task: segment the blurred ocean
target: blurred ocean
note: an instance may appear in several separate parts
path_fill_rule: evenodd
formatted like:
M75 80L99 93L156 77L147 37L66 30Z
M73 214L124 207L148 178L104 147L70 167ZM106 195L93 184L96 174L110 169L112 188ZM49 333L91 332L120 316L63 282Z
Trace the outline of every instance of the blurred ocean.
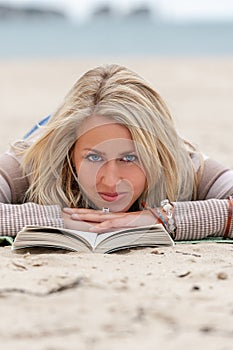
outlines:
M65 19L50 19L5 20L0 20L0 58L20 58L49 57L80 57L102 55L132 55L136 56L157 55L174 55L178 56L183 55L201 56L218 55L233 55L233 23L229 22L215 23L211 22L191 23L174 23L158 22L145 18L129 18L115 19L107 18L103 20L99 18L79 24Z

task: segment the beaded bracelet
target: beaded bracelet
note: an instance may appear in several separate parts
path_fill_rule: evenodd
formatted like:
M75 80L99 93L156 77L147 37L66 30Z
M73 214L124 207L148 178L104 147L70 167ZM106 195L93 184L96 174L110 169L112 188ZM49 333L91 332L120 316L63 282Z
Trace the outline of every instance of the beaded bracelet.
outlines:
M154 211L156 210L148 206L147 205L144 201L141 204L144 209L147 210L156 218L157 222L158 222L164 226L166 229L166 223L164 218L162 217L161 219L159 213L156 212L158 211Z
M152 215L156 218L158 222L162 224L164 227L169 233L174 240L176 236L176 229L175 222L173 218L173 213L171 210L173 207L168 200L165 200L161 202L161 206L163 203L163 211L166 212L167 217L168 219L168 223L158 208L152 208L147 206L145 202L142 202L142 205L145 209L150 211ZM168 205L169 203L169 207Z
M168 219L167 225L167 229L170 234L174 239L176 235L176 228L175 221L173 217L173 206L168 199L165 199L161 201L161 206L163 211L165 212Z
M153 209L155 210L163 225L167 230L168 228L168 224L164 217L158 208Z

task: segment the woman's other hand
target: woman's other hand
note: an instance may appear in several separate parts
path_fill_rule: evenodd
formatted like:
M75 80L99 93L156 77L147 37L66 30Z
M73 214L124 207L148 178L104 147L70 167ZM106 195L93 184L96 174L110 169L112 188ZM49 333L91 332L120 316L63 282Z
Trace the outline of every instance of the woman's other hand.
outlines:
M158 223L155 217L150 212L146 210L135 212L105 212L98 210L89 209L81 208L78 209L74 208L63 208L63 215L67 217L67 221L68 225L75 227L75 223L79 223L84 225L86 231L91 231L99 233L107 232L113 230L124 228L135 227L154 224Z
M67 229L69 229L83 231L88 231L93 227L93 223L90 223L86 221L79 221L72 219L72 215L69 214L64 211L62 211L62 218L64 222L64 227Z

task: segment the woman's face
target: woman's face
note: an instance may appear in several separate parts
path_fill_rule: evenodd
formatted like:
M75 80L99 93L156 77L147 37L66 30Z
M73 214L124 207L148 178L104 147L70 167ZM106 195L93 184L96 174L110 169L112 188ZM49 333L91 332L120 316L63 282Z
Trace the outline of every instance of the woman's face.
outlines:
M126 127L115 122L111 121L104 117L96 116L86 122L79 137L75 144L74 150L73 161L78 177L80 186L88 199L100 209L106 207L115 212L122 211L126 212L139 197L146 187L146 178L145 173L140 164L133 140L129 131Z

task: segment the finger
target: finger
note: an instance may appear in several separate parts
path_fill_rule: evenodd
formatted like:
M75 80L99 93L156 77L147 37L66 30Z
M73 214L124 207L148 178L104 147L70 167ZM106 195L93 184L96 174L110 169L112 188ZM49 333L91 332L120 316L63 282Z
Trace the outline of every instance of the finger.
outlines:
M134 222L133 218L132 220L126 220L126 217L118 217L120 218L115 218L104 221L96 225L93 226L88 230L91 231L98 233L108 232L112 230L115 230L124 228L135 227L136 225L132 222Z
M97 233L102 233L112 231L114 230L114 222L111 220L107 220L109 221L105 221L97 225L95 225L91 227L90 227L89 231ZM118 225L117 228L119 228Z
M136 227L140 226L151 225L155 223L154 218L155 217L152 217L150 213L146 212L142 211L144 212L128 213L124 215L121 214L120 216L112 218L108 220L106 220L95 225L90 228L90 231L93 231L98 233L107 232L113 230L125 228Z
M73 208L65 207L64 209L63 207L63 212L64 212L71 215L76 213L79 214L77 213L83 214L94 213L92 212L97 213L102 213L102 210L98 210L83 208Z
M102 222L117 218L119 215L120 214L112 213L107 213L107 214L102 212L98 213L96 211L93 213L77 213L71 214L71 219L76 220L84 221L97 222ZM120 215L122 215L121 213Z

